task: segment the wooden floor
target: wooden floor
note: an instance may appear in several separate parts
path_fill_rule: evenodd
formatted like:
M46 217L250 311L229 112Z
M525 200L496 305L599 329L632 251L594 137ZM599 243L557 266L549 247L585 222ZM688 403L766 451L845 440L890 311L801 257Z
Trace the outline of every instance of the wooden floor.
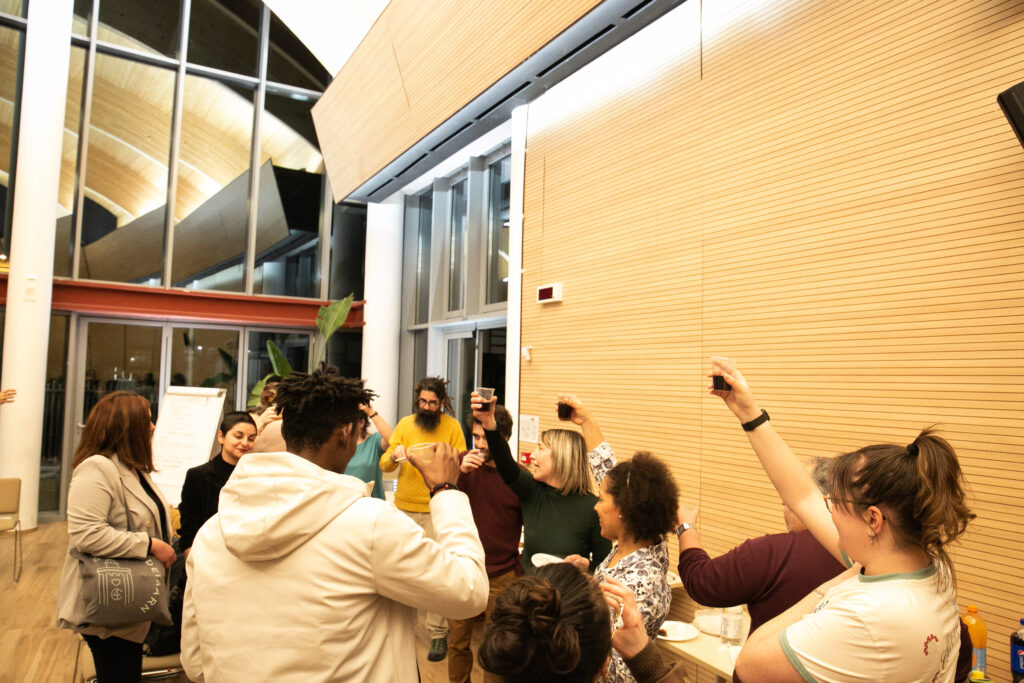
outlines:
M11 573L14 541L13 533L0 534L0 683L72 683L76 673L76 662L79 644L76 634L55 628L56 596L59 577L67 547L66 522L41 525L22 537L24 556L23 570L19 582L15 583ZM442 683L448 680L446 661L434 663L426 661L427 637L421 620L417 633L417 657L423 683ZM482 673L475 664L472 681L482 681Z

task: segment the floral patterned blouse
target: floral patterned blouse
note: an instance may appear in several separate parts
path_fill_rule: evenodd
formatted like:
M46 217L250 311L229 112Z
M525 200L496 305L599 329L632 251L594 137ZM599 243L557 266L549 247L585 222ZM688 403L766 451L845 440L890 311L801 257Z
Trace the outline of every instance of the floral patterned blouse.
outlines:
M667 579L669 562L667 542L663 539L660 543L642 548L622 558L614 566L608 567L609 562L618 553L618 542L614 543L611 551L593 573L598 582L612 576L633 592L648 635L653 641L657 636L657 632L667 616L671 601L671 591ZM598 486L616 462L615 454L608 443L603 441L598 447L588 453L589 464ZM612 650L612 658L605 681L619 683L634 682L634 678L618 653Z

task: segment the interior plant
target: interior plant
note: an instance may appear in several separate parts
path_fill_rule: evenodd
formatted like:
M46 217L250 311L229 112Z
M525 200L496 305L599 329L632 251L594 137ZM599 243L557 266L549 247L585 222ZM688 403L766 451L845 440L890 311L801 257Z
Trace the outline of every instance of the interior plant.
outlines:
M317 332L313 337L308 369L312 370L325 361L327 341L344 323L347 318L355 295L350 293L347 297L319 308L316 319ZM268 378L275 374L283 378L293 373L293 369L281 349L270 340L267 340L267 349L273 372L268 374L257 383L250 394L247 405L251 408L258 404Z

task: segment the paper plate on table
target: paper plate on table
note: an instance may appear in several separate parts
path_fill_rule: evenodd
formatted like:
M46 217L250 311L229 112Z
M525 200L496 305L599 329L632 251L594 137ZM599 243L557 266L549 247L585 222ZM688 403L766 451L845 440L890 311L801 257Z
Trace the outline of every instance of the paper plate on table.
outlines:
M677 642L691 640L697 638L701 632L693 625L694 624L676 621L665 621L662 625L658 637L664 640ZM664 630L664 634L660 633Z
M534 566L539 567L550 564L564 562L564 558L546 553L536 553L532 555L531 560Z

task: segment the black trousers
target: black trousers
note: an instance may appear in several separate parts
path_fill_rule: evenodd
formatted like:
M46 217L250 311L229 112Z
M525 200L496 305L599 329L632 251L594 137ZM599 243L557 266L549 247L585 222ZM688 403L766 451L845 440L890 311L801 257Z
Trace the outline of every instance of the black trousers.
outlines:
M82 634L91 651L97 674L98 683L137 683L141 681L142 661L142 643L137 643L117 637L102 639L98 636Z

